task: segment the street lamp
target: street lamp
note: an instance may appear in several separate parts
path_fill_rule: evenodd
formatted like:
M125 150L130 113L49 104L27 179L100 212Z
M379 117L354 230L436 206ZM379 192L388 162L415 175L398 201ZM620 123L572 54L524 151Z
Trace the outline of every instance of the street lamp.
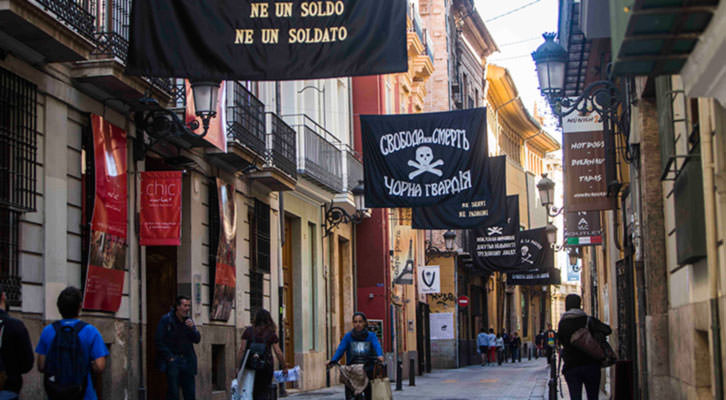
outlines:
M443 234L445 243L445 247L448 252L453 251L454 247L454 243L456 238L456 234L453 230L449 230Z
M535 64L541 91L548 97L558 96L564 88L565 74L565 69L568 58L568 53L562 46L554 42L555 33L543 33L545 43L539 46L536 51L532 53Z
M425 257L426 265L434 257L440 257L449 255L454 252L456 235L455 231L451 230L447 230L443 235L444 239L445 250L443 251L433 245L431 240L426 240Z
M569 261L570 265L576 265L578 261L581 257L581 255L578 248L569 248L568 253Z
M556 247L557 231L558 230L556 226L550 222L545 227L548 242L549 242L552 247Z
M190 81L195 109L195 114L202 119L203 131L202 136L206 135L207 131L208 131L210 119L216 116L218 98L218 94L220 83L212 81Z
M327 237L334 229L342 223L349 223L358 224L370 216L364 204L364 200L365 190L364 183L361 179L358 184L351 191L354 197L354 203L357 210L351 215L344 209L338 206L334 206L332 200L329 206L325 206L324 232L323 237Z
M555 182L548 178L546 173L542 173L542 178L536 185L539 192L542 206L546 208L548 216L555 217L562 213L564 206L557 210L553 207L549 207L554 204L554 192Z

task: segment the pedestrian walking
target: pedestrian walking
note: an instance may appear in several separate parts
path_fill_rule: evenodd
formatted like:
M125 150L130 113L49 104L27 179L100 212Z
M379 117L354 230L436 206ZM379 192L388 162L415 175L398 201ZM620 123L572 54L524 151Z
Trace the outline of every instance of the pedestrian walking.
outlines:
M195 376L197 372L197 358L193 345L200 342L201 336L189 314L191 306L190 299L185 296L178 296L171 310L163 316L158 324L155 338L157 349L157 354L159 369L167 375L167 400L178 400L180 386L184 400L195 400Z
M33 351L28 332L24 324L20 320L10 317L7 311L7 293L2 285L0 285L0 378L4 375L4 382L0 379L0 400L18 399L23 383L22 375L28 372L32 369L34 359Z
M569 293L565 300L566 311L562 316L558 328L558 338L563 349L562 354L563 366L562 371L568 386L571 400L582 400L582 389L584 384L588 400L597 400L601 377L600 370L601 361L594 359L586 353L572 345L570 341L572 336L577 330L587 327L589 318L589 327L591 332L601 332L605 335L609 335L611 331L610 327L593 317L589 317L581 308L581 299L579 295Z
M376 361L383 364L383 352L377 337L375 333L368 330L368 321L366 316L361 312L355 312L353 315L353 329L345 334L332 358L328 363L328 366L335 365L345 353L348 366L363 365L363 369L369 380L372 379ZM372 396L370 381L363 392L365 400L371 400ZM347 385L345 391L347 400L354 399L354 393L352 388ZM360 366L356 369L350 369L350 372L360 371Z
M267 400L272 398L272 390L271 386L274 370L272 355L273 350L284 375L288 374L284 356L279 345L279 339L276 333L277 329L269 311L260 308L256 313L252 326L246 328L243 333L240 347L237 353L237 364L241 369L245 353L249 351L245 368L255 371L252 395L254 400Z
M552 324L547 322L547 327L548 329L544 332L543 336L543 342L546 358L547 356L548 363L550 363L552 359L552 355L554 351L557 346L557 332L552 329Z
M513 364L517 360L521 362L520 353L520 348L522 343L517 331L515 331L512 336L510 345L511 349L512 360Z
M497 355L497 359L498 365L501 365L504 357L505 355L503 334L500 332L496 340Z
M488 362L492 363L496 362L496 336L494 333L494 329L490 327L488 335Z
M481 359L481 365L486 366L488 362L488 357L489 337L484 328L480 328L480 332L477 336L477 346Z
M544 331L540 331L535 337L535 348L536 346L535 358L538 358L543 353L544 349L543 350L544 342Z
M38 355L37 360L37 370L44 374L44 387L49 400L96 400L97 396L91 380L91 373L98 374L103 372L109 352L100 333L96 327L78 319L81 310L82 294L78 288L72 287L66 287L59 295L57 299L57 307L63 319L46 326L42 332L35 351Z

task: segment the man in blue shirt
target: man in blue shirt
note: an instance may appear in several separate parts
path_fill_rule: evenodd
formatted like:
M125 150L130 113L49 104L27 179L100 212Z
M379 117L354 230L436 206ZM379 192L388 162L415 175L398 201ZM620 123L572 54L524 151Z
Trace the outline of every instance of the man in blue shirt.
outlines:
M99 331L89 323L78 333L85 359L88 359L90 366L89 373L87 377L87 386L84 400L97 400L97 396L91 378L91 373L99 374L105 369L106 358L109 354L108 350ZM63 318L60 322L64 326L74 326L79 322L78 317L81 311L82 295L81 291L77 288L73 287L68 287L59 294L57 301L57 306L59 311ZM42 332L40 339L35 351L38 355L37 360L37 367L39 372L44 372L46 358L56 334L55 328L51 324L46 326Z

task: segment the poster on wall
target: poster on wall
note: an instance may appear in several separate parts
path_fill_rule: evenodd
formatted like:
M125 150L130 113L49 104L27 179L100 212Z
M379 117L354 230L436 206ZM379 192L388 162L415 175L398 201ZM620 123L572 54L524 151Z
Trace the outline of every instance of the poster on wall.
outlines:
M139 215L140 222L139 244L143 246L179 246L181 242L181 231L182 171L152 171L141 173L141 197Z
M593 111L588 114L582 115L576 112L563 117L562 127L563 133L563 170L565 189L565 198L564 203L566 212L605 210L612 209L615 203L614 198L608 196L608 184L614 177L614 159L611 138L603 132L603 123L597 112Z
M517 248L517 234L520 230L519 199L518 195L506 196L506 219L501 223L490 225L484 225L470 231L470 248L474 249L473 260L473 264L479 268L492 271L499 270L510 269L519 265L519 260Z
M377 319L368 319L368 330L375 333L379 341L379 343L383 344L383 320Z
M489 181L489 158L487 154L486 108L432 113L388 115L360 115L363 145L365 186L365 203L367 208L386 207L419 207L440 205L444 203L457 204L476 201L476 207L470 207L471 213L485 213L499 193L492 193Z
M418 289L419 294L436 294L441 292L441 287L440 266L417 266L418 274Z
M214 279L213 297L210 312L210 319L225 321L229 319L235 297L236 285L236 271L235 267L236 245L236 205L234 199L234 187L217 178L216 183L219 217L219 232Z
M414 246L416 239L416 233L410 226L402 225L395 225L393 229L393 247L392 264L394 280L394 284L413 284L414 264Z
M479 200L473 192L473 197L463 202L446 202L433 207L419 207L413 208L413 228L418 229L467 229L504 223L507 215L506 210L506 156L498 156L489 158L489 173L488 181L490 186L488 191L491 195L489 200Z
M127 237L127 139L125 131L104 120L101 116L91 115L95 176L93 213L91 219L88 265L84 290L83 309L116 312L120 307L124 281L124 269L126 265Z
M227 153L227 134L226 111L226 82L222 81L219 87L216 113L215 117L210 119L209 124L209 128L204 139L223 152ZM197 121L198 125L197 129L192 132L200 136L203 132L203 127L201 118L196 116L196 114L190 82L187 78L185 82L186 108L185 113L185 121L187 126L194 121Z
M149 0L132 2L129 45L126 73L130 75L161 77L183 77L216 81L227 80L298 80L406 72L408 67L406 26L407 2L403 0L274 1L240 0L198 1L193 0Z
M448 313L433 313L429 314L430 322L430 340L445 340L454 339L455 337L454 314L450 312Z

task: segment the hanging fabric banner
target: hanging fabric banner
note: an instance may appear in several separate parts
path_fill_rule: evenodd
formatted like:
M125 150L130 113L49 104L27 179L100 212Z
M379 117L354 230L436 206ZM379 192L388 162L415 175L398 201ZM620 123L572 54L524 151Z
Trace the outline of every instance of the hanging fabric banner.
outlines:
M603 131L603 123L597 112L593 111L583 116L576 112L566 116L562 119L563 141L563 170L565 189L565 197L564 204L566 212L605 210L612 209L615 203L614 198L608 196L608 184L613 177L611 173L614 163L609 151L610 142Z
M520 230L519 205L519 195L506 196L506 220L497 224L489 226L483 226L471 230L469 237L470 241L469 248L472 249L473 259L473 264L479 268L492 271L511 269L519 265L519 259L517 249L517 234Z
M363 145L366 207L417 207L438 205L444 203L459 204L473 200L491 202L493 194L490 190L488 166L486 124L486 110L482 108L457 111L400 115L366 115L360 117Z
M182 171L153 171L141 173L141 183L140 192L141 196L139 217L140 219L139 244L143 246L179 246L181 237Z
M234 186L225 183L217 177L216 182L218 212L219 216L219 231L214 279L213 299L210 311L210 319L225 321L229 319L235 297L236 285L236 271L235 267L236 247L236 205L234 199Z
M204 139L220 150L226 153L227 149L226 98L226 82L222 81L219 86L216 113L215 117L210 119L209 124L209 128ZM185 83L186 109L185 112L185 121L187 125L196 120L198 124L198 128L192 132L200 136L203 131L203 127L201 118L196 116L193 98L193 93L191 88L190 81L186 78Z
M560 271L554 267L554 251L547 238L546 228L540 228L528 230L518 232L518 243L519 265L515 271L507 271L507 285L540 285L559 284L561 280Z
M452 203L448 202L432 207L419 207L413 208L413 228L418 229L467 229L500 224L507 218L506 207L506 156L498 156L489 158L489 199L476 198L477 193L471 193L471 197L467 198L465 202Z
M181 0L148 0L132 2L130 38L126 72L131 75L174 78L179 77L209 80L298 80L404 72L408 70L406 25L407 2L403 0L353 0L321 1L220 0L216 1Z
M561 284L561 271L555 268L550 270L544 270L536 269L525 271L520 271L507 273L507 285L521 285L519 286L535 285L539 286L544 285L557 285Z
M88 264L84 290L83 309L116 312L120 306L123 288L126 263L127 237L127 140L125 131L113 125L97 115L92 115L91 120L93 139L93 145L95 184L95 192L90 231Z

